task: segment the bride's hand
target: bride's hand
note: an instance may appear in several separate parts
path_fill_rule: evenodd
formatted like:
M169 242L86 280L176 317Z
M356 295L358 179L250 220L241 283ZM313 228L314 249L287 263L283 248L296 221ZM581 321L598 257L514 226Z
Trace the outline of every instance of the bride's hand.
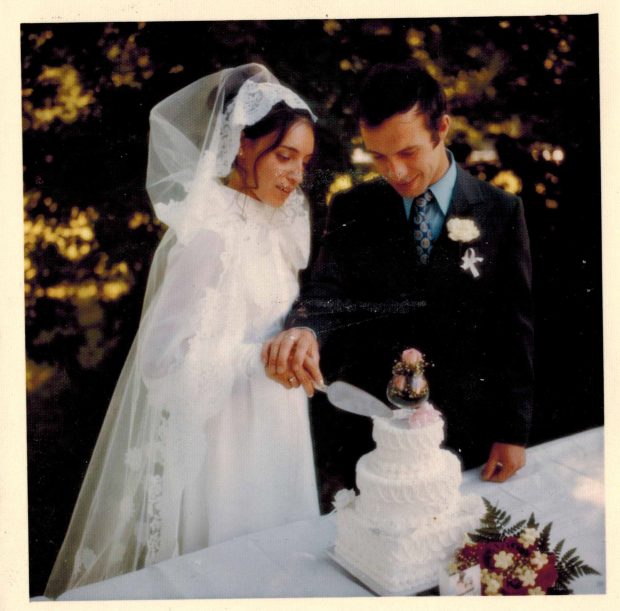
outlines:
M294 388L302 385L306 393L310 398L314 393L314 383L323 384L323 377L319 368L319 352L318 343L311 330L303 328L294 328L283 331L265 343L261 352L261 358L265 366L266 375L287 388Z

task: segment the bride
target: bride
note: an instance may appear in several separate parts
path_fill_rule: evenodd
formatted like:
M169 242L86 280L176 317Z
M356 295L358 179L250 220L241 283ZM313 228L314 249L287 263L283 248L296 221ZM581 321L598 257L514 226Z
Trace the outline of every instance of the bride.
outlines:
M62 546L47 585L46 596L55 598L63 591L134 570L247 533L319 514L306 398L299 385L312 376L319 382L318 366L307 361L305 379L290 377L287 390L266 376L261 359L261 345L282 329L283 320L298 292L298 272L308 264L310 232L307 202L298 187L314 148L314 115L305 102L258 64L247 64L202 78L162 101L152 111L147 186L157 217L169 227L156 251L150 272L140 326L111 401Z

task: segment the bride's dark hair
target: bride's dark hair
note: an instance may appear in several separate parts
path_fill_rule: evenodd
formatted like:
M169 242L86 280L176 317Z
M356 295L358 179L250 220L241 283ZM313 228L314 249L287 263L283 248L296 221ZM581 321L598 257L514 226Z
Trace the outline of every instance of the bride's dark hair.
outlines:
M257 188L258 183L256 172L256 165L261 158L278 147L292 125L301 120L305 122L315 131L315 126L311 116L307 110L299 109L293 109L282 101L273 106L267 115L255 124L245 127L243 131L243 135L251 140L256 140L266 135L276 133L276 138L266 149L259 154L255 160L252 171L254 184L249 186L248 182L248 178L243 168L235 161L234 166L240 174L246 186L252 188Z

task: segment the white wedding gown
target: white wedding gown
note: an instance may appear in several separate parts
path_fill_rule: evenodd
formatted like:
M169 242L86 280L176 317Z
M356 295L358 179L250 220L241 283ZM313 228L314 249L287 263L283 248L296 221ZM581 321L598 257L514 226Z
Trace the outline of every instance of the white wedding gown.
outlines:
M174 205L155 209L169 226L151 270L140 329L122 373L103 426L65 540L45 592L49 596L251 532L319 515L306 396L301 388L288 390L266 377L259 356L262 342L282 329L283 320L298 292L298 271L307 265L309 250L309 224L307 203L299 191L293 194L282 209L269 207L211 180L204 188L203 205L187 206L178 218Z

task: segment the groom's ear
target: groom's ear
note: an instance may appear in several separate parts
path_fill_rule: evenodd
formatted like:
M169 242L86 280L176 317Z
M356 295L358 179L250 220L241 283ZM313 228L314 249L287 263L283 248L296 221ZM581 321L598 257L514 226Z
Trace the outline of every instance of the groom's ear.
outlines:
M449 114L444 114L440 119L438 128L437 133L441 141L444 141L448 133L451 121Z

